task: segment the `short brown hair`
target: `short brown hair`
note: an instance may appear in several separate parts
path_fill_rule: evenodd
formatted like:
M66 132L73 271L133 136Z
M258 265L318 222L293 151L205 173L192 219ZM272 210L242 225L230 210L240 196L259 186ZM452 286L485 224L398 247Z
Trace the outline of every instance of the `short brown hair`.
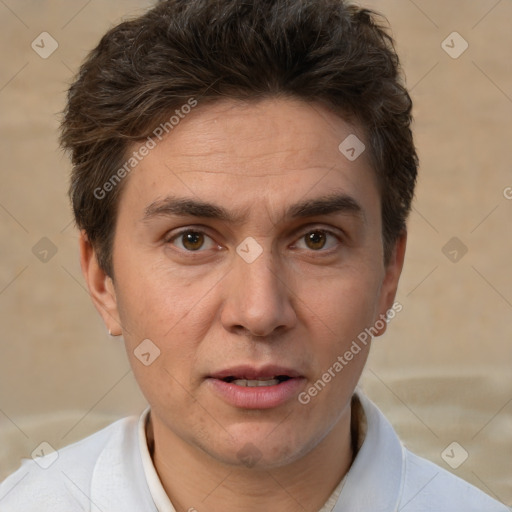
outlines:
M397 239L405 230L415 187L418 161L411 130L411 99L402 82L400 66L393 42L379 14L347 3L342 0L163 0L142 16L122 23L109 30L86 59L69 91L62 124L61 145L71 152L73 168L69 192L77 226L85 231L97 254L100 265L108 275L113 276L112 250L117 210L123 183L113 187L99 200L96 193L129 158L128 151L135 143L143 140L174 111L192 98L197 98L202 104L228 98L245 101L255 101L270 97L290 97L324 104L343 118L357 120L365 131L373 166L377 175L381 193L384 253L387 262Z

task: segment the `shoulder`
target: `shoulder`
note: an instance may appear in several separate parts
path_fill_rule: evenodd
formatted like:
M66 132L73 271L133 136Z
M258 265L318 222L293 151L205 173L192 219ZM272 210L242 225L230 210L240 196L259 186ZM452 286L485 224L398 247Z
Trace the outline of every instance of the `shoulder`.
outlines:
M25 512L49 510L53 512L71 512L75 510L89 510L91 505L89 496L94 472L98 461L109 447L119 451L122 446L136 438L136 416L119 420L85 439L56 451L45 453L34 459L24 459L19 469L0 484L0 511L5 512Z
M508 508L464 480L429 461L404 448L404 466L403 485L399 509L423 512L434 510L438 512L511 512Z
M474 486L435 464L409 451L400 440L392 426L375 404L359 391L358 396L363 407L366 421L366 435L359 452L347 476L347 481L341 495L345 501L336 510L341 512L359 510L370 510L416 512L512 512L509 508L495 500Z

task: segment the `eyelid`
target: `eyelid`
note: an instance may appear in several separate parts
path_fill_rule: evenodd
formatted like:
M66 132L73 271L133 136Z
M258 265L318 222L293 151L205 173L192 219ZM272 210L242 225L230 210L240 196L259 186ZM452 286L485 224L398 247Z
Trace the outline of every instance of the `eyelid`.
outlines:
M207 226L203 225L195 225L191 224L186 226L176 227L166 232L163 238L169 239L174 238L184 233L191 232L195 232L207 235L211 237L209 233L212 229Z
M308 233L312 231L323 231L331 233L331 234L340 236L344 235L344 231L340 228L329 225L322 224L317 222L318 223L311 223L304 226L298 227L297 232L301 232Z

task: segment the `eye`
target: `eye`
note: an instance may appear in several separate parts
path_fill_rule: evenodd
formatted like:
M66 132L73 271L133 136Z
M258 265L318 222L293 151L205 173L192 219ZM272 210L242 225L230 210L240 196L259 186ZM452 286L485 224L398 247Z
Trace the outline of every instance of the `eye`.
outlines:
M304 241L306 248L315 251L328 250L333 248L337 246L339 242L339 238L333 233L327 230L322 230L318 229L309 232L302 236L299 240ZM297 244L296 246L299 248L304 248Z
M202 248L206 250L212 248L216 245L211 238L203 232L196 230L186 230L174 235L166 241L176 246L180 249L190 252L198 252Z

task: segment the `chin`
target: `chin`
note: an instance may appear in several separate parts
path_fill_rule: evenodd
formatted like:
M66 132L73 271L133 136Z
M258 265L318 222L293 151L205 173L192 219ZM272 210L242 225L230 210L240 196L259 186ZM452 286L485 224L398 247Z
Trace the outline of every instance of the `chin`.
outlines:
M238 425L236 429L228 429L231 436L226 435L223 442L215 443L214 447L204 448L211 456L227 465L241 467L266 470L281 467L291 463L302 457L318 444L305 438L303 431L299 434L283 428L283 432L278 432L279 428L284 427L284 425L273 424L264 429L260 427L251 428L246 425ZM220 448L224 444L224 449Z

